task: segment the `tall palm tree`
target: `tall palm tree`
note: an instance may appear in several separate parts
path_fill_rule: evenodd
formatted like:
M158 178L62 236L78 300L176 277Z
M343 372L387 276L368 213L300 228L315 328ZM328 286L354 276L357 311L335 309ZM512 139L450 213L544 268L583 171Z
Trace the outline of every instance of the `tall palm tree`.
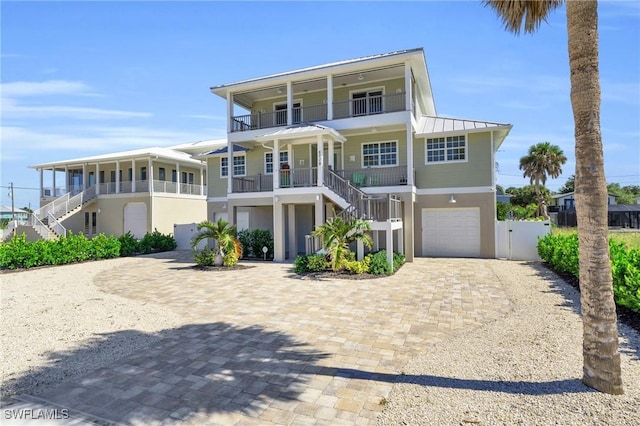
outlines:
M323 247L327 252L329 256L332 269L335 271L342 269L347 255L350 251L348 246L355 241L362 241L366 247L372 248L372 239L368 232L370 230L370 226L368 222L357 218L351 218L345 221L341 217L337 216L328 220L313 231L312 235L321 237L323 243Z
M622 394L623 390L618 343L617 319L613 295L612 278L608 242L607 213L607 190L604 171L603 150L600 123L600 93L598 47L597 0L566 1L569 59L571 83L571 97L575 126L575 147L576 163L575 192L580 252L579 265L583 327L583 383L600 391L612 394ZM484 0L485 5L492 7L503 21L507 30L518 34L523 24L525 32L534 32L550 13L564 1L558 0Z
M561 148L548 142L543 142L531 146L527 155L521 158L519 167L523 172L523 177L529 177L531 183L535 185L536 196L538 204L538 215L548 219L545 197L540 190L540 184L545 185L548 176L556 179L562 172L562 166L567 160Z

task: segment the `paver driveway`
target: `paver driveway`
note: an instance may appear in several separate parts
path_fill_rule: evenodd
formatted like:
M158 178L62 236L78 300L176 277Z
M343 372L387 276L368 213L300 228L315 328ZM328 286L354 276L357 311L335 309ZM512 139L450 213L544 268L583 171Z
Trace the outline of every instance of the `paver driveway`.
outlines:
M229 271L200 271L192 268L190 253L174 252L169 254L136 259L123 268L118 268L97 276L94 283L103 291L157 306L159 316L165 310L172 310L184 316L184 326L162 332L162 339L145 350L50 390L40 396L51 402L115 422L135 424L184 422L194 424L262 424L269 422L280 424L365 424L374 421L409 358L423 347L445 339L454 332L475 327L504 315L510 305L492 268L498 261L474 259L420 259L405 265L395 276L372 280L302 279L293 273L290 264L247 263L247 268Z

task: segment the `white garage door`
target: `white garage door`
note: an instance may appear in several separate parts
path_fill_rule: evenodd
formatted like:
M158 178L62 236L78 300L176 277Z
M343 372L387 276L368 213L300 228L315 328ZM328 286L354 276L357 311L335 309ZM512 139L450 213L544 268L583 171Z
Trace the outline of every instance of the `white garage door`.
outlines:
M142 238L147 232L147 207L145 203L137 202L129 203L125 206L124 216L124 232L130 231L136 238Z
M422 234L423 256L460 257L480 257L480 215L479 208L443 208L439 209L422 209Z

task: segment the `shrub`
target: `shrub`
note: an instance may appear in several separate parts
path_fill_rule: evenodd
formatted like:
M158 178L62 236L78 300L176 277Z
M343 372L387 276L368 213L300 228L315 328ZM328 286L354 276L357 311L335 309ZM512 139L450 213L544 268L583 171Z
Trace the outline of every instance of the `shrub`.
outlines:
M625 306L640 313L640 249L629 249L622 243L609 239L609 246L612 272L614 297L617 304ZM554 269L561 272L567 272L579 278L579 250L577 232L566 235L549 234L538 240L538 255Z
M194 259L197 265L202 266L213 266L215 260L216 254L216 250L212 249L208 247L204 247L202 251L194 250L193 253Z
M345 269L349 272L353 274L361 274L368 273L370 268L371 257L367 256L361 261L351 260L349 259L345 260L344 265Z
M243 229L237 233L237 238L240 243L242 247L244 256L246 257L252 255L257 256L252 249L252 232L247 229Z
M274 253L274 245L273 238L270 231L265 229L255 229L251 231L251 251L255 257L261 258L265 255L262 250L265 245L268 249L266 254L267 258L272 258Z
M120 256L123 257L127 256L131 256L135 254L139 251L138 244L138 240L132 235L130 231L126 233L117 238L120 243Z
M226 253L223 258L223 266L228 267L235 266L238 262L238 256L236 252L237 251L231 251L227 253Z
M95 237L91 240L91 244L89 248L89 259L105 259L117 257L120 255L120 244L119 240L112 237L108 237L102 233Z
M386 250L383 250L376 253L367 255L370 259L369 272L374 275L389 275L392 273L391 268L387 261Z
M294 271L299 274L309 272L308 261L308 256L306 255L299 255L295 258L294 263Z
M330 268L330 263L327 258L325 254L312 254L307 256L307 264L308 272L321 272L326 270Z

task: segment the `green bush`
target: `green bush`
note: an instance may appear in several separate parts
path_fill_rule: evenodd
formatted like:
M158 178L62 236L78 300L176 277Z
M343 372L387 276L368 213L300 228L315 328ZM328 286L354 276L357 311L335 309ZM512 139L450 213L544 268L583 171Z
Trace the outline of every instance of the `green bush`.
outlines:
M139 251L138 244L138 240L132 235L130 231L128 231L117 238L120 243L120 256L122 257L135 255Z
M366 256L370 258L369 274L377 275L389 275L392 273L391 268L387 261L386 249Z
M307 256L307 264L308 272L321 272L326 270L330 268L330 263L327 258L325 254L312 254Z
M609 239L609 244L613 284L613 290L616 303L629 308L640 313L640 249L629 249L622 243ZM579 278L579 250L577 233L567 235L557 234L549 234L538 240L538 253L540 257L557 271L566 272Z
M247 229L243 229L237 233L237 238L242 246L243 250L243 257L249 257L252 253L252 231ZM256 256L255 254L252 255Z
M349 272L353 274L361 274L368 273L369 271L371 259L368 255L362 261L358 261L349 259L345 260L344 265L345 269Z
M299 255L295 258L294 263L294 271L299 274L309 272L308 261L308 256L306 255Z
M194 250L193 254L196 264L200 266L214 266L215 259L216 255L216 250L212 249L208 247L204 247L203 250Z
M406 259L405 255L400 253L394 252L393 255L393 261L394 271L397 271L400 267L406 263Z
M117 257L120 252L120 242L115 238L101 234L89 240L82 234L74 234L70 232L68 236L55 240L39 240L32 242L27 242L25 233L17 236L6 243L0 244L0 269L11 269L28 268L47 265L59 265L85 261Z
M238 257L235 251L231 251L227 253L226 253L223 258L223 266L228 267L235 266L238 262Z
M273 238L270 231L265 229L255 229L251 231L251 251L255 257L263 258L264 254L262 250L265 245L268 249L266 256L268 258L273 258L274 250L274 245Z

